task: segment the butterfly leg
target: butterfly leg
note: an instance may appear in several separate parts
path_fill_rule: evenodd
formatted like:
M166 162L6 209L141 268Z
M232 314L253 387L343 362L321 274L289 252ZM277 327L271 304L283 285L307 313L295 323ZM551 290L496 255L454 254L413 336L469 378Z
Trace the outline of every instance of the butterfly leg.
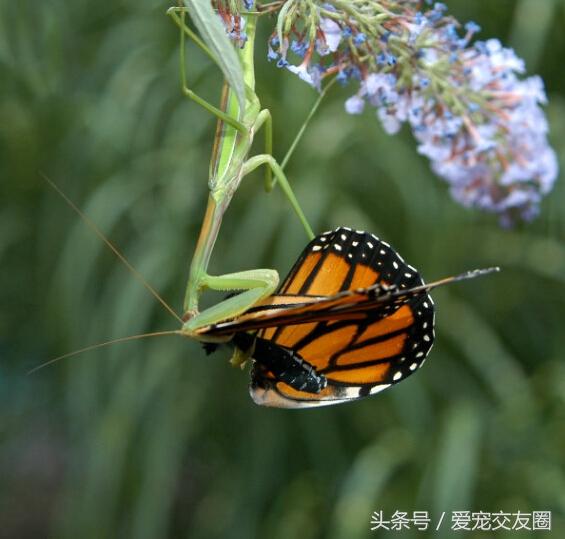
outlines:
M206 275L201 278L200 287L220 291L235 291L244 290L240 294L230 297L192 317L183 325L182 332L189 336L198 336L197 330L202 327L220 322L238 316L260 301L273 293L277 288L279 281L278 273L274 270L268 269L258 269L217 276Z

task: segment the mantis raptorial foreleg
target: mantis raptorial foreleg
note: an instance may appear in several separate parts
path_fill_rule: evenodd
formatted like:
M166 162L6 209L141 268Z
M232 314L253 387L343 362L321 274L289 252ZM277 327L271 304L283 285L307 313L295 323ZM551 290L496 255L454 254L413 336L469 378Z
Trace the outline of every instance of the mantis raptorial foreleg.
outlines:
M226 299L195 316L183 325L181 332L189 336L194 336L199 328L235 317L243 313L276 291L279 281L278 273L274 270L268 269L258 269L223 275L218 277L206 276L203 280L203 284L210 289L222 291L245 290L241 293ZM251 356L253 349L247 350L240 350L236 347L230 362L235 367L242 367Z
M184 324L183 330L191 332L201 327L234 317L246 311L252 306L273 293L277 288L279 281L278 273L274 270L268 269L257 269L218 276L205 275L202 280L202 286L212 290L223 291L245 290L240 294L226 299L220 303L209 308L192 318Z

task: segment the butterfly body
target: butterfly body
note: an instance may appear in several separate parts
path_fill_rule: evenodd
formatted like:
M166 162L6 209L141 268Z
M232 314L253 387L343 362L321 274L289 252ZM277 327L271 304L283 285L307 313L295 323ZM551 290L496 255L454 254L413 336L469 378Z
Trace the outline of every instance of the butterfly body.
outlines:
M234 336L234 344L241 349L251 350L254 363L259 364L281 382L299 391L317 394L327 386L327 381L324 375L317 372L315 368L301 357L295 350L277 344L272 341L246 333L239 333Z

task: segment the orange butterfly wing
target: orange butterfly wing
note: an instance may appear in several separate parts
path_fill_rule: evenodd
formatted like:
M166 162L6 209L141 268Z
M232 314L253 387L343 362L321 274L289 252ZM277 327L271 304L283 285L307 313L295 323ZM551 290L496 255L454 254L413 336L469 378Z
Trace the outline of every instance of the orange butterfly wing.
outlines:
M317 305L311 304L279 312L280 324L259 330L257 336L298 354L327 379L327 386L316 394L300 391L277 378L255 358L251 376L250 393L257 404L281 407L304 407L326 405L361 398L378 392L404 379L421 366L432 345L434 337L434 311L432 298L424 291L410 293L411 289L422 285L423 281L415 269L410 266L386 243L381 241L371 234L343 228L317 236L307 247L281 286L277 298L286 294L301 297L301 302L311 296L331 296ZM368 288L375 291L375 297L366 291L360 294L342 292ZM388 301L381 298L389 291L395 291L396 295ZM293 323L292 319L304 319L304 317L313 319L304 323ZM382 284L385 290L374 289L377 284Z

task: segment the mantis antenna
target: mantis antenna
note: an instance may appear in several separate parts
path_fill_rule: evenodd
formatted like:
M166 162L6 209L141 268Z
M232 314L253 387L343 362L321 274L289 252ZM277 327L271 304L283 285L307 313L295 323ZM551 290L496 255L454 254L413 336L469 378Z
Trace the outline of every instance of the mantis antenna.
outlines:
M174 330L164 331L141 334L119 338L89 346L83 348L57 357L47 361L33 368L26 373L30 375L41 369L64 359L68 358L90 351L118 343L122 343L146 338L166 336L171 335L182 335L182 331Z
M135 268L127 259L111 242L99 228L49 177L43 173L40 173L43 178L64 200L111 250L133 275L158 301L176 320L182 324L183 320Z
M183 320L135 268L127 259L110 241L105 235L97 226L46 174L40 173L43 178L65 201L110 249L134 276L174 318L182 324ZM33 368L27 372L28 375L32 374L41 369L64 359L78 355L83 353L114 344L121 343L147 338L175 335L182 335L182 331L174 330L163 331L141 334L119 338L85 347L49 360Z

